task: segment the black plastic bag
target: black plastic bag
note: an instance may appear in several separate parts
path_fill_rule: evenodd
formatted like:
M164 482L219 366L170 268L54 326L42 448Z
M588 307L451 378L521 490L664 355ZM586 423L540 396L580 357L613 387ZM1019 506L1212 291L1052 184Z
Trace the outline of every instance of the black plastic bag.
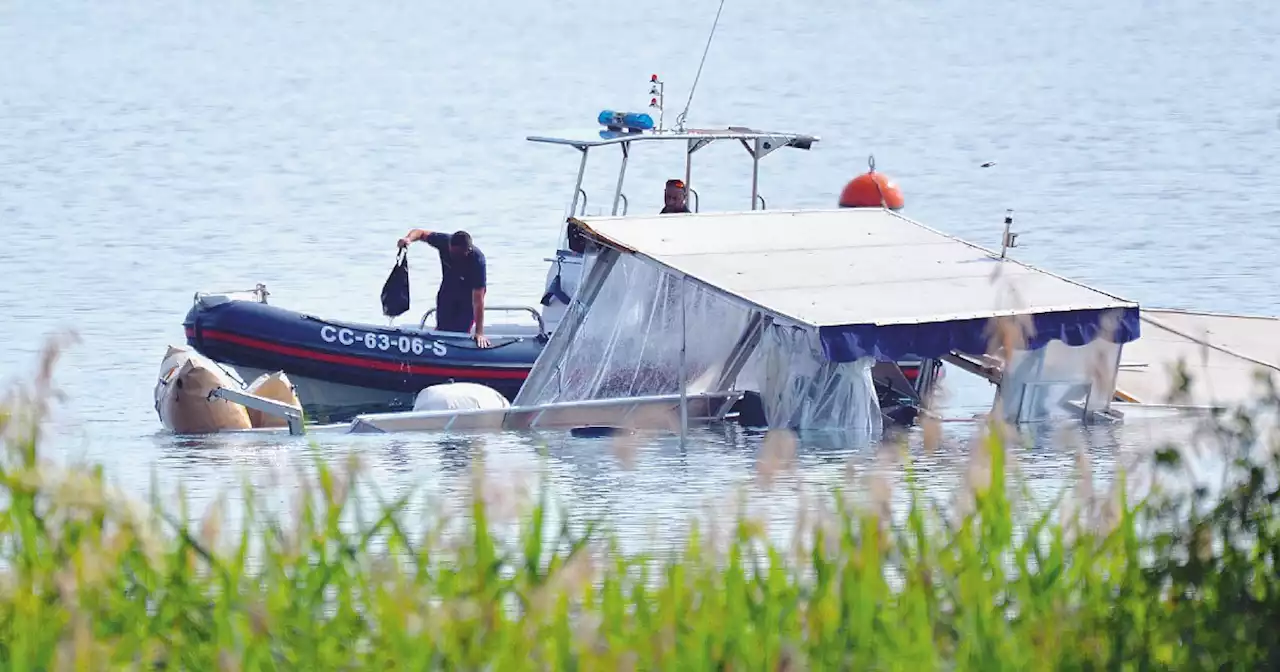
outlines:
M408 311L410 307L410 284L406 249L401 248L398 255L396 264L384 284L381 294L381 301L384 315L394 318Z

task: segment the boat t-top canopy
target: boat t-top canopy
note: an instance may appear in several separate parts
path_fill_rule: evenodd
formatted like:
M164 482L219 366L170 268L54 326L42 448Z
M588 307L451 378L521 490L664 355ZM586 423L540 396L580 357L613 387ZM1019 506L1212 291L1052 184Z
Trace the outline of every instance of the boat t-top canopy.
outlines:
M827 360L848 363L868 356L887 362L911 358L937 358L953 352L984 355L992 338L990 323L993 318L1025 316L1034 324L1025 347L1032 351L1055 339L1077 347L1100 337L1122 345L1139 337L1139 305L1044 271L942 233L884 208L726 213L618 218L587 218L576 221L590 241L626 255L632 255L773 317L774 321L817 330ZM693 227L688 217L699 219Z
M616 187L610 211L612 215L627 214L627 201L623 189L627 164L632 143L667 142L686 142L685 186L693 197L693 209L697 212L699 196L692 186L692 155L700 149L718 140L737 140L747 151L752 163L751 209L764 208L766 204L759 193L759 160L784 146L808 151L819 138L814 135L785 132L762 131L745 127L733 126L721 129L694 129L666 130L652 127L652 122L647 115L614 113L606 111L601 113L600 120L603 128L596 130L584 130L562 134L528 136L527 140L536 143L569 146L578 149L582 155L569 212L576 216L585 215L587 197L582 187L589 149L614 145L620 146L622 155Z
M770 151L782 147L792 147L807 150L820 139L816 136L792 133L761 131L743 127L730 127L723 129L687 129L683 131L667 130L634 131L590 130L550 136L529 136L527 140L540 143L566 145L582 150L595 147L633 142L662 141L687 141L688 151L692 153L716 140L737 140L752 147L757 140L762 141L764 149Z

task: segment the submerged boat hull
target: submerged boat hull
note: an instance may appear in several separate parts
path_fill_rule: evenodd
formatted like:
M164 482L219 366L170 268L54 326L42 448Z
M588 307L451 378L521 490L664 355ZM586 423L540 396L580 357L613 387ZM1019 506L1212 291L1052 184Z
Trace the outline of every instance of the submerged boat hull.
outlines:
M293 383L308 416L336 420L377 409L411 408L416 394L428 386L450 382L469 382L487 385L513 401L546 341L535 329L529 335L491 336L492 348L480 349L468 336L407 327L383 326L328 320L251 300L223 299L197 299L184 320L187 343L209 359L234 367L243 378L251 380L263 372L284 371Z
M221 399L210 397L210 393L219 388L239 389L239 385L213 362L186 348L170 346L162 362L159 376L154 389L155 408L163 427L168 431L179 434L204 434L224 431L248 429L252 427L250 416L243 406Z

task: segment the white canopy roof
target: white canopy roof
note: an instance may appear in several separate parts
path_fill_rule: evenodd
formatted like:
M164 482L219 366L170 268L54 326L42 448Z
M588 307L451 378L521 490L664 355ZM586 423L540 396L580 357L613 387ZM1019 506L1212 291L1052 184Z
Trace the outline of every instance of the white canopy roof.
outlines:
M1010 259L932 229L880 207L832 210L776 211L586 218L578 221L599 242L648 259L746 301L777 316L815 327L855 324L893 325L933 323L1008 315L1137 307L1133 303Z

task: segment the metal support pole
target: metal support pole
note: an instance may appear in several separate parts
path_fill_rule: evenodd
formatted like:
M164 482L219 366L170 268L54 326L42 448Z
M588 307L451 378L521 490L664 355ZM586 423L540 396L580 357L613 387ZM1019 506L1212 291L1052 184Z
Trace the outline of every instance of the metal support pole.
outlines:
M615 196L612 208L612 215L617 216L619 204L621 198L626 169L629 156L629 148L630 142L623 142L620 144L623 156L615 192Z
M585 209L585 193L581 188L585 173L585 168L588 156L588 148L584 147L578 147L582 154L580 165L575 184L574 193L569 214L572 217L577 215L576 211L579 198L579 194L583 194L584 207Z
M686 160L685 183L687 188L691 188L691 178L692 158L692 154L694 150L694 141L690 141L686 154Z
M1011 231L1011 228L1013 223L1012 210L1008 208L1004 222L1004 231L1002 237L1001 259L1006 258L1007 250L1017 246L1016 241L1018 234Z
M765 332L773 323L773 318L758 311L753 311L744 330L726 361L725 367L710 392L717 393L726 392L735 386L739 375L762 340ZM716 414L716 420L722 420L732 406L731 402L723 405Z
M754 150L751 152L753 161L752 168L752 183L751 208L753 211L757 209L758 185L759 161L761 149L761 141L758 137L754 143Z
M737 378L760 343L766 329L772 325L773 320L772 316L767 316L759 311L752 311L744 328L731 351L725 361L725 365L714 385L709 391L717 393L727 391L735 385Z
M686 302L687 284L683 273L680 277L680 290L681 334L679 364L680 390L680 448L685 449L687 438L688 415L686 350L687 342L687 317Z

